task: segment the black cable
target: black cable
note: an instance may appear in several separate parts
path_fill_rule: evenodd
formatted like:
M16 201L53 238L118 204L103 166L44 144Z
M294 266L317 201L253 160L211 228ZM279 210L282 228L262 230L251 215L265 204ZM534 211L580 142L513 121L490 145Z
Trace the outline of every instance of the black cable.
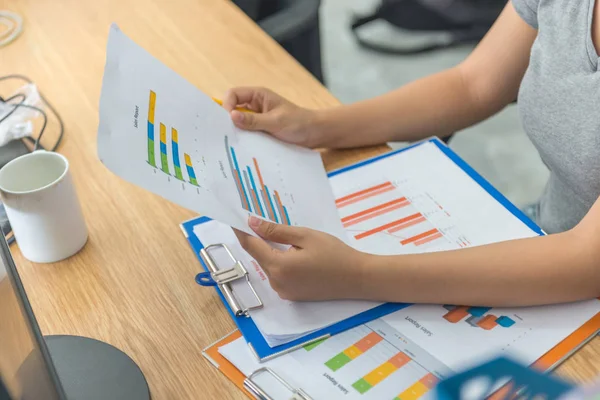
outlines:
M32 109L38 111L43 117L43 124L34 145L34 151L39 149L39 142L47 126L48 118L45 112L41 109L37 107L25 104L22 102L15 105L14 109L5 116L0 119L0 123L7 119L15 110L21 107Z
M64 132L64 124L61 117L56 110L46 99L42 94L42 93L38 91L40 98L50 110L54 115L58 122L60 127L59 135L56 142L50 151L55 151L59 146L63 138ZM30 79L25 76L17 74L12 74L6 76L0 77L0 81L11 79L16 79L24 81L30 84L34 83ZM36 150L39 147L40 139L43 132L42 130L36 139L34 145ZM44 114L46 123L47 121L47 115ZM11 111L14 112L14 110Z
M6 99L3 99L0 95L0 101L6 102L7 103L13 100L18 97L20 97L23 99L18 103L22 103L25 101L26 97L25 95L21 93L18 93Z
M23 94L16 94L7 99L4 99L0 97L0 101L7 103L13 99L20 96L23 98L20 102L16 104L14 108L5 115L0 122L4 121L6 119L12 115L17 109L19 105L23 104L26 98L27 97Z

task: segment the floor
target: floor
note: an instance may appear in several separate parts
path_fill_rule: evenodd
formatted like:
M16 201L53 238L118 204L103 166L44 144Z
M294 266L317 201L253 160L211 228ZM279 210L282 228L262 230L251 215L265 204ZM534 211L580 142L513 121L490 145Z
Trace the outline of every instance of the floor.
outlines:
M343 104L379 95L416 79L458 64L468 55L472 48L468 47L439 51L432 54L406 57L384 55L360 48L356 43L350 31L349 25L353 15L373 11L379 0L323 0L321 19L325 79L329 89ZM519 206L534 202L543 190L548 174L535 149L525 134L520 123L517 106L511 105L497 115L477 125L456 134L451 143L452 148L507 197ZM411 44L420 39L402 32L385 22L378 21L362 28L362 34L379 42ZM391 143L394 148L403 145Z

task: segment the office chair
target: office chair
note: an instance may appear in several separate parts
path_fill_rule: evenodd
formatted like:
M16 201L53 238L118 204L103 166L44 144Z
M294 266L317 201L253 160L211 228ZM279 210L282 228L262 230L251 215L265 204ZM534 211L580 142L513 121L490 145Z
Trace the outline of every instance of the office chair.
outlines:
M322 0L233 0L233 2L251 18L268 34L275 40L316 78L322 83L324 83L322 67L319 18L319 10Z
M4 385L0 377L0 400L11 400L8 390Z

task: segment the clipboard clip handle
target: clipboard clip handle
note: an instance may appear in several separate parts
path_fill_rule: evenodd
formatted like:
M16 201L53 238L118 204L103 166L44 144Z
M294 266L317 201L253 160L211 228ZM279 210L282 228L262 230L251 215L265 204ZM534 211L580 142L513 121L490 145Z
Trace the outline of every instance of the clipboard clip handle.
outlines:
M195 279L196 283L202 286L207 287L217 286L217 284L212 277L210 272L201 272L196 275Z
M265 374L269 374L291 393L290 400L313 400L310 396L300 388L295 388L288 383L271 369L267 367L258 369L249 375L244 381L244 387L250 392L259 400L272 400L274 399L263 390L254 380L257 375Z
M207 267L208 271L197 274L195 279L198 284L202 286L218 286L225 298L233 313L237 316L249 316L249 311L263 307L263 303L250 281L248 272L243 263L235 258L229 249L225 244L213 244L200 250L200 255L202 259ZM249 306L244 305L235 293L231 284L233 282L242 279L246 281L256 301L255 305ZM224 249L234 264L228 268L222 269L219 268L211 255L211 251L219 248Z

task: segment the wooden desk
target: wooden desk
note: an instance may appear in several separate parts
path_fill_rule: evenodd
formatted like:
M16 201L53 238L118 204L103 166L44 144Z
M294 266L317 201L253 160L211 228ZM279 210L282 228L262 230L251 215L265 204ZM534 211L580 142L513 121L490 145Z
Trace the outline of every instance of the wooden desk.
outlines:
M241 393L202 358L201 349L235 328L214 291L198 288L193 279L200 267L177 225L195 214L120 180L101 165L96 154L96 134L98 119L98 105L109 24L114 21L134 40L207 94L219 96L229 87L240 85L266 85L301 105L316 108L337 105L336 99L236 8L225 0L187 0L169 1L149 0L2 0L2 7L20 13L25 19L24 33L16 42L0 50L0 75L19 73L29 76L61 113L66 125L66 137L60 151L68 157L90 232L90 239L83 251L66 261L52 265L34 265L23 258L16 247L12 248L22 278L42 330L46 334L73 334L91 337L108 342L125 351L140 365L148 380L154 399L243 398ZM588 379L600 371L600 340L596 339L561 368L561 373L578 380ZM335 168L385 150L381 148L329 153L323 155L328 168Z

